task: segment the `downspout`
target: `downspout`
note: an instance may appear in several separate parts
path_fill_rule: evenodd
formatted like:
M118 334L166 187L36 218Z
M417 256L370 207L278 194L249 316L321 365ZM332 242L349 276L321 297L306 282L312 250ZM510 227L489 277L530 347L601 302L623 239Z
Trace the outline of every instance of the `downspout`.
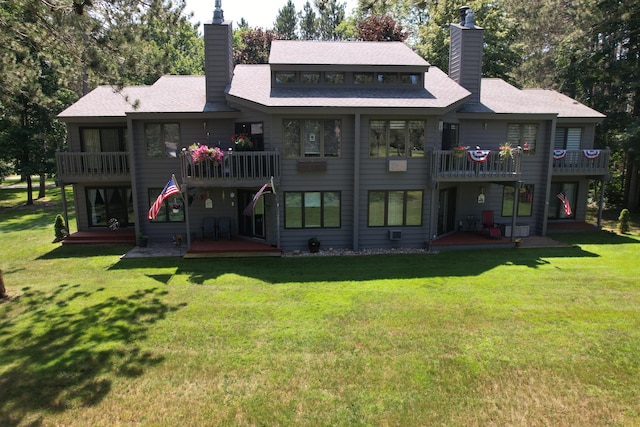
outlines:
M360 192L360 168L361 124L361 114L356 112L354 119L354 149L353 194L353 234L352 238L353 250L359 250L359 220L360 204L359 200Z
M183 202L185 209L185 220L186 232L187 250L191 250L191 239L190 226L189 205L188 184L183 184L183 188L182 186L180 190L184 190L184 195L182 196Z
M134 160L134 146L136 145L134 141L133 121L130 115L127 115L128 150L129 151L128 160L131 177L131 183L132 197L135 202L133 207L134 209L134 217L136 218L135 227L136 239L138 235L143 234L141 230L141 222L143 219L139 214L139 203L142 203L138 198L136 172L136 163Z
M550 130L548 139L549 143L547 154L548 161L545 194L545 201L543 213L541 235L544 236L547 234L548 222L548 215L550 207L550 198L553 168L553 159L554 139L557 121L557 116L551 120Z

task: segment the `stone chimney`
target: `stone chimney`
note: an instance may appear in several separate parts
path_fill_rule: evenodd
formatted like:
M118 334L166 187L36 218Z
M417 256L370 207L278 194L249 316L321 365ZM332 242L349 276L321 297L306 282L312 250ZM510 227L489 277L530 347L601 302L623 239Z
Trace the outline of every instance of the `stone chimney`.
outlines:
M206 97L207 103L226 104L225 93L226 87L230 84L233 73L233 51L232 22L224 20L223 11L221 7L221 0L215 0L215 8L212 21L204 24L205 65L206 87Z
M475 26L472 8L464 6L459 9L460 17L460 23L450 25L450 45L449 68L449 76L459 84L472 93L468 102L475 103L480 103L480 95L482 71L482 60L484 37L484 29L479 27Z

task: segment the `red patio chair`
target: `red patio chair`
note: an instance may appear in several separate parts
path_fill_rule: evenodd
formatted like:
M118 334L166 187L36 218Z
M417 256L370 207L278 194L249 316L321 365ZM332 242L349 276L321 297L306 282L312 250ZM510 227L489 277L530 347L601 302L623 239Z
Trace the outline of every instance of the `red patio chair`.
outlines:
M482 210L482 229L483 233L487 234L489 238L499 239L502 237L500 228L494 223L493 211L489 210Z

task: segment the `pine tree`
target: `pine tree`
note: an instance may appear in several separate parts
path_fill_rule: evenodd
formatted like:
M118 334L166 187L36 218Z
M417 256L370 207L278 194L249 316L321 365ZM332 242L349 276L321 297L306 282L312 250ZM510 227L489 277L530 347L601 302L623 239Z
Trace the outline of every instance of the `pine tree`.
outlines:
M297 15L295 6L292 0L288 0L287 4L283 8L278 11L278 14L274 23L274 31L280 35L284 40L294 40L298 38L296 30L297 26Z

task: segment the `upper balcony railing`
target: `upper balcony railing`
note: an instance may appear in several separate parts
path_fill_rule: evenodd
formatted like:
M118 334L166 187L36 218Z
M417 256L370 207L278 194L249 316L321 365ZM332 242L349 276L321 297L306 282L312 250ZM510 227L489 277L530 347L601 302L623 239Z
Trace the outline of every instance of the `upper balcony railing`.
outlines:
M610 149L575 150L554 150L553 155L553 174L558 175L609 175L609 169Z
M276 151L235 151L226 153L220 163L210 160L195 162L189 152L181 154L181 173L182 181L189 185L205 185L228 186L246 185L250 186L261 185L272 177L280 179L280 153Z
M521 173L522 154L516 150L512 152L512 157L502 158L497 150L469 150L458 152L451 150L433 150L431 157L432 181L464 181L468 182L497 181L510 181L517 180Z
M58 178L67 182L92 181L99 181L106 178L111 179L121 179L126 180L131 178L130 170L128 162L128 154L125 152L57 152L56 155Z

